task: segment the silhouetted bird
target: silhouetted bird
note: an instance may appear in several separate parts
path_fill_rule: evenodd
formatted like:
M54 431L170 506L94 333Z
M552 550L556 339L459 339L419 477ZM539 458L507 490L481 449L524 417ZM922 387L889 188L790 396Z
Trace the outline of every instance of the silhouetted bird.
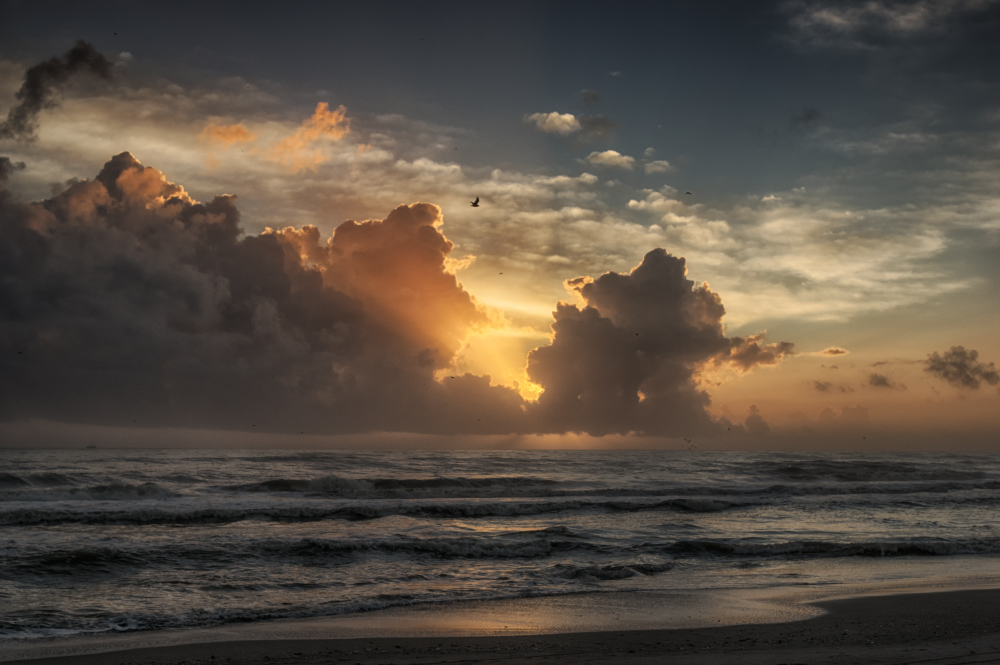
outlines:
M692 192L688 191L686 191L685 194L688 195L692 195Z
M476 200L470 203L471 207L479 207L479 202L480 200L478 196L474 199Z

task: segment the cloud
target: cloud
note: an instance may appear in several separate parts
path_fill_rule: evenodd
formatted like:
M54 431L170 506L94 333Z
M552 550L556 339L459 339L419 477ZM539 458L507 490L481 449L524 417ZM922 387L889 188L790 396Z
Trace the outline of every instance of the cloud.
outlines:
M726 364L742 372L747 372L758 366L767 365L776 365L786 358L795 354L793 343L783 342L767 344L763 344L764 334L750 335L746 338L736 337L731 338L731 347L727 353L717 358L716 362L720 364Z
M854 392L854 390L848 386L842 385L837 385L831 382L816 380L812 382L814 387L817 391L827 393L834 392L847 393Z
M7 157L3 156L0 156L0 183L6 182L9 178L11 174L17 171L24 170L27 165L23 162L14 162Z
M815 352L815 355L830 356L836 356L845 355L849 353L849 351L841 347L828 347L818 352Z
M942 354L935 352L928 355L924 370L946 381L959 388L978 390L983 382L991 385L997 385L1000 381L1000 374L993 362L982 362L978 360L978 352L971 349L967 350L962 346L953 346L950 350Z
M540 130L544 132L557 134L565 136L581 130L582 126L577 117L570 113L561 114L557 112L551 112L549 113L536 113L524 116L525 121L533 124Z
M633 157L624 155L614 150L609 150L601 152L596 151L589 154L584 161L592 165L613 168L621 168L627 170L633 170L636 161Z
M292 431L341 432L382 430L437 432L514 432L523 427L522 399L513 390L490 385L489 377L461 374L440 384L434 373L448 366L470 331L494 325L493 314L473 301L446 267L453 246L441 232L441 209L425 203L397 207L383 220L341 223L325 243L315 226L245 235L232 195L200 203L158 171L123 153L109 161L94 180L77 182L60 195L39 204L19 204L0 188L0 353L6 360L0 387L0 418L39 418L76 422Z
M612 134L616 126L610 119L602 115L578 116L568 113L549 112L529 114L524 117L525 122L533 124L541 131L562 136L578 135L588 140L603 138Z
M215 123L211 123L204 128L199 136L199 139L211 145L217 145L225 147L244 142L252 142L255 138L255 134L249 130L246 126L241 123L226 125L220 125Z
M215 153L216 149L226 150L235 145L243 143L252 143L257 136L241 123L226 125L221 125L213 122L206 126L199 135L199 139L206 147L208 154L208 161L211 166L218 166L218 160Z
M31 67L25 73L23 83L16 93L17 104L9 110L6 120L0 123L0 139L33 139L37 126L37 118L42 109L55 105L55 96L59 91L71 78L80 73L89 73L106 80L111 78L113 64L86 42L81 40L62 57L54 57Z
M527 373L544 391L536 404L525 402L516 391L458 368L470 336L507 326L501 315L477 302L454 277L453 242L443 235L441 208L425 202L395 207L384 219L342 222L327 236L317 225L277 226L255 235L244 232L234 196L218 196L203 204L159 171L122 152L109 161L94 180L71 182L66 190L38 204L17 203L0 187L0 357L8 358L0 383L0 419L37 418L69 422L328 433L378 431L441 433L610 432L679 433L719 429L707 410L710 398L698 384L700 371L725 365L744 370L778 361L792 345L764 343L760 336L727 338L721 321L725 310L717 293L686 278L686 262L661 250L651 251L631 273L570 280L567 284L585 305L558 304L550 343L529 353ZM557 183L515 183L576 189L581 179L567 178Z
M589 104L594 104L600 101L601 98L599 93L596 91L588 89L580 90L580 96L582 101Z
M658 249L647 253L640 264L627 274L608 272L596 279L581 277L566 281L567 288L582 298L582 306L561 302L554 314L551 344L532 351L528 356L527 375L544 390L531 411L542 431L581 431L596 435L635 432L670 435L709 431L717 426L706 411L710 397L696 384L696 374L703 368L729 362L744 369L778 360L777 349L759 345L760 338L726 338L722 322L725 311L720 297L705 284L697 285L686 277L686 261Z
M883 388L904 391L906 390L906 386L894 381L885 375L877 373L871 373L868 378L868 385L877 388Z
M649 162L644 165L644 169L647 174L662 173L672 172L676 170L668 161L662 160L658 160Z
M339 140L350 132L350 123L346 115L346 108L342 105L330 112L328 102L319 102L313 116L297 129L295 133L279 142L270 149L269 154L271 158L295 172L312 169L329 160L329 155L323 150L322 140Z
M890 39L912 38L928 33L943 30L948 19L984 9L993 4L992 0L954 0L950 2L931 0L898 1L888 0L875 0L864 2L832 2L813 0L797 0L786 4L786 9L790 14L791 39L800 44L814 47L848 49L871 49L881 47Z

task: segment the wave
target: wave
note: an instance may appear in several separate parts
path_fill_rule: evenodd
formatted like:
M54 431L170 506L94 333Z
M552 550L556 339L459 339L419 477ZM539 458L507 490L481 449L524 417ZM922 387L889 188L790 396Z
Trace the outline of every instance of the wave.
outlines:
M921 539L890 541L841 542L814 540L801 540L772 543L747 542L712 539L679 541L667 547L666 551L678 557L719 556L774 558L891 557L900 556L938 556L1000 553L1000 538L951 540L935 539Z
M0 501L128 501L142 499L163 499L180 497L179 493L152 482L136 484L119 481L83 487L38 488L26 484L27 489L0 490Z
M753 466L753 471L797 481L832 480L843 482L890 481L938 481L971 480L987 478L988 474L979 469L958 468L937 463L921 463L900 461L858 460L801 460L793 463L767 462L759 462Z
M619 564L578 566L562 564L557 564L554 568L554 576L578 581L591 582L626 579L639 576L650 576L665 572L675 568L673 563L650 564L638 563L630 563L628 564Z
M46 472L30 474L23 477L4 472L0 472L0 488L47 487L67 485L76 485L78 481L74 477L54 472Z
M178 614L146 612L130 612L122 613L93 611L77 614L68 612L46 611L31 612L21 617L0 619L0 640L25 640L37 638L74 635L202 627L280 619L297 619L357 613L418 604L447 603L455 599L426 597L403 593L382 593L372 597L324 603L320 606L259 607L251 608L190 609ZM530 591L510 594L466 594L460 600L496 600L572 594L575 591L544 593Z
M227 523L249 519L267 519L275 521L317 521L331 519L358 521L394 516L446 519L459 519L493 517L518 517L570 511L591 510L630 512L661 510L683 512L719 512L752 504L712 499L681 498L655 501L610 500L516 501L461 503L369 503L329 506L311 504L228 506L207 507L152 503L118 508L90 509L87 505L71 508L61 504L53 508L21 507L0 510L0 525L62 524L69 523L92 524L200 524Z
M540 488L559 484L557 480L529 477L470 477L396 478L348 478L332 475L311 479L294 479L280 478L223 487L224 490L244 492L287 492L318 493L346 498L378 496L388 498L404 497L409 498L421 495L442 496L456 495L463 496L470 490L479 496L486 492L502 493L512 488Z

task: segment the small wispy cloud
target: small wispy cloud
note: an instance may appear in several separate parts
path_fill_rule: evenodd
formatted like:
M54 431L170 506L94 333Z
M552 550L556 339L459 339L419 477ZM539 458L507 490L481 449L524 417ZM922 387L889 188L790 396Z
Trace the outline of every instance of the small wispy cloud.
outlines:
M665 160L657 160L648 162L644 165L644 169L647 174L664 173L672 172L676 170L675 167Z

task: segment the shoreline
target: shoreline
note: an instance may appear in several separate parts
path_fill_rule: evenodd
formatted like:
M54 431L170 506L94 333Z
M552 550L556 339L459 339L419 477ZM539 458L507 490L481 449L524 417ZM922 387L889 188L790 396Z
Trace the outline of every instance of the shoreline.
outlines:
M899 592L792 603L803 610L793 619L777 623L747 622L711 627L667 627L632 629L607 622L603 630L490 634L358 637L320 621L297 636L287 628L308 622L293 622L285 626L286 638L267 637L267 631L244 625L230 632L244 635L227 641L225 631L217 631L218 640L129 647L127 639L120 642L122 648L93 653L64 652L58 655L19 656L0 647L0 661L13 665L112 665L222 663L233 665L360 663L367 665L413 665L417 663L541 663L554 664L617 663L641 665L648 663L706 663L759 665L781 663L917 663L934 659L937 665L1000 661L1000 588L978 589Z

